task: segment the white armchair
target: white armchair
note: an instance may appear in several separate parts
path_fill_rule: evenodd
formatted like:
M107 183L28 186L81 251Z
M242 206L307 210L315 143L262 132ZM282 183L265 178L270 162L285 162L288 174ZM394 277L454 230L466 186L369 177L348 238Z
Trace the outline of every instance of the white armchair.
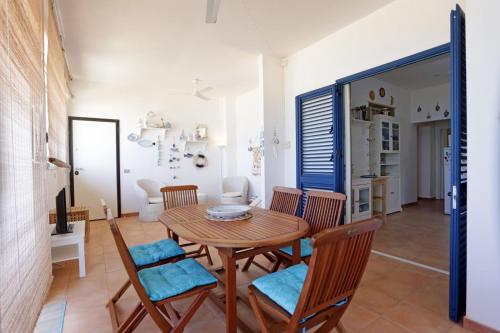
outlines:
M224 204L247 204L248 200L248 179L245 177L237 177L227 177L223 179L223 191L221 201Z
M147 179L139 179L136 183L135 188L137 193L140 198L141 202L141 206L139 212L139 220L144 221L158 221L158 217L164 210L163 202L163 198L160 190L165 184L153 180Z

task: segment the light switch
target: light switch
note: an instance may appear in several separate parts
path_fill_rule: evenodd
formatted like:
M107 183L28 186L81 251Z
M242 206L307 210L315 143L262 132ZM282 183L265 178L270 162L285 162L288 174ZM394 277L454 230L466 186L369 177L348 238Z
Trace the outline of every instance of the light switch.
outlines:
M130 173L130 169L124 169L123 173L124 171L124 174L129 174Z

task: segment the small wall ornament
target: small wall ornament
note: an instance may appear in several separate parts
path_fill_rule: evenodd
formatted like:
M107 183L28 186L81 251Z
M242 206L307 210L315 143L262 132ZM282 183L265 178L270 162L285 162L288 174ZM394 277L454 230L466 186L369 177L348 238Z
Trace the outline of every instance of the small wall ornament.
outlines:
M449 111L446 109L444 112L444 117L448 117L449 115Z
M379 89L379 93L380 97L385 97L386 93L385 88L382 87Z
M438 112L440 109L439 103L437 103L435 107L435 111Z
M417 112L421 112L422 110L421 106L419 105L417 109Z

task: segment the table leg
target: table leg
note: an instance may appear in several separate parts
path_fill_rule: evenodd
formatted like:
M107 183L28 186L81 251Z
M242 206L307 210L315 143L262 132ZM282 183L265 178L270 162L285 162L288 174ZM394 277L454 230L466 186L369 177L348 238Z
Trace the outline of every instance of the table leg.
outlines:
M295 265L300 263L301 259L300 252L301 252L300 247L300 239L296 239L298 240L293 241L292 246L292 251L293 255L292 256L292 264Z
M86 275L85 253L85 241L83 236L82 238L78 243L78 248L79 256L78 254L79 262L79 276L81 277L85 277Z
M224 251L219 251L224 267L225 271L225 275L226 309L226 333L237 333L237 311L236 304L237 300L236 287L236 261L234 257Z

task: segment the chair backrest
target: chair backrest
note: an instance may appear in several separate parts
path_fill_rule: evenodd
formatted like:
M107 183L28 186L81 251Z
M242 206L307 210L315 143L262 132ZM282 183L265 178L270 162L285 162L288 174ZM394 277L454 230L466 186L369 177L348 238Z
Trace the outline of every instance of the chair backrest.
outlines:
M327 230L313 236L312 241L313 251L304 285L292 319L297 325L301 320L314 314L321 316L322 310L326 316L331 316L332 312L339 311L338 320L348 306L331 307L347 298L346 306L349 304L360 282L367 264L372 247L373 240L376 230L381 226L381 221L376 218L363 222L354 223Z
M270 207L270 210L279 212L291 215L295 215L299 206L300 200L303 193L301 189L282 187L277 186L273 188L273 195Z
M307 192L307 197L304 211L303 218L310 226L310 234L313 235L326 229L333 228L339 226L341 219L344 205L347 197L341 193L311 190Z
M136 183L139 187L143 189L148 195L148 197L156 197L160 196L160 190L164 185L165 184L149 179L138 179Z
M195 185L184 185L180 186L168 186L161 188L161 192L163 197L164 209L169 209L181 206L193 205L198 203L197 195L197 191L198 187Z
M235 176L231 177L225 177L223 180L223 192L238 192L242 193L245 197L248 191L248 180L246 177L238 176Z

